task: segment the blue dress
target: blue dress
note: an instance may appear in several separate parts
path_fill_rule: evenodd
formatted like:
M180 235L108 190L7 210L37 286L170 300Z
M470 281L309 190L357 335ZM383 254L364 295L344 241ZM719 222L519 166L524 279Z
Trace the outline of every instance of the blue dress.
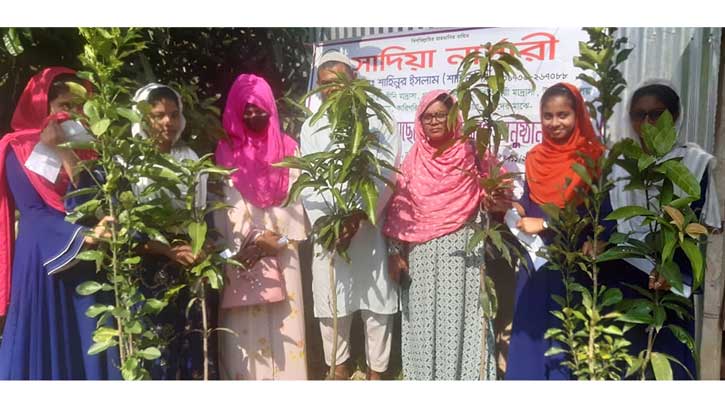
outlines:
M0 348L0 380L15 379L46 380L99 380L120 378L117 357L110 357L114 349L92 356L86 353L92 343L92 334L96 327L96 320L85 315L87 308L100 300L94 296L81 296L74 291L78 284L95 278L95 268L91 264L84 262L68 267L82 248L84 227L66 222L62 213L46 205L25 174L13 151L9 150L5 161L7 182L20 217L13 258L11 298Z
M565 348L565 346L551 339L544 339L545 332L550 328L561 328L561 321L552 315L551 311L560 310L560 306L552 299L552 295L565 296L565 291L560 270L550 270L547 263L534 272L532 262L527 255L528 269L521 267L517 273L511 338L507 363L506 380L568 380L573 378L568 368L562 365L566 354L544 356L545 352L554 346ZM530 199L527 182L524 186L524 192L519 202L524 209L527 217L549 218L539 205ZM549 245L553 237L547 230L539 234L545 244ZM603 202L602 217L611 212L611 205L608 199ZM614 225L610 222L605 224L606 231L601 238L606 240ZM586 285L586 275L579 282Z

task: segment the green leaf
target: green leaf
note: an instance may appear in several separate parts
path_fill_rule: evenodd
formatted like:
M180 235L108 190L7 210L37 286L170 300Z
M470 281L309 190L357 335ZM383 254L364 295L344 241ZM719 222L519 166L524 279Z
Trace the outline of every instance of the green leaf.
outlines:
M154 347L148 347L144 349L139 351L138 352L139 356L147 360L153 360L158 359L161 355L161 354L158 348Z
M471 237L467 243L466 247L466 251L467 253L471 253L482 241L486 236L487 234L485 230L478 230L474 232L474 233Z
M87 250L80 253L76 256L76 259L84 261L96 261L101 260L104 258L104 254L102 251L94 250Z
M369 179L365 179L360 185L362 197L365 204L365 211L371 224L375 225L377 223L376 212L377 208L378 192L374 183L374 182Z
M207 223L203 222L193 222L189 224L188 228L188 232L191 239L192 252L194 256L198 255L203 247L206 240L207 230Z
M588 186L592 186L592 180L587 170L584 166L576 162L571 165L571 167Z
M135 265L140 263L141 259L141 257L139 256L133 256L135 257L130 257L123 260L122 264L127 265Z
M697 355L697 351L695 341L690 334L686 330L681 327L677 325L670 324L665 327L670 330L675 337L682 343L685 344L695 358Z
M653 325L654 325L658 333L662 326L663 326L666 319L666 312L664 308L664 307L659 306L655 308Z
M87 188L82 188L74 190L63 196L64 201L65 200L79 196L90 195L98 193L99 191L98 187L85 187Z
M72 95L85 99L87 96L87 89L82 85L78 83L71 81L66 81L65 83L69 90Z
M701 286L704 278L704 261L702 252L696 243L692 240L687 238L679 245L685 253L689 260L693 271L693 290L695 290Z
M644 360L639 358L637 358L633 360L632 364L627 370L625 374L625 378L626 378L630 377L636 373L641 370Z
M656 159L650 155L646 154L642 154L639 158L637 162L638 168L641 173L643 171L656 162Z
M101 119L101 120L94 122L91 126L91 131L94 135L99 136L103 135L107 130L111 123L112 122L108 119Z
M116 110L117 114L122 117L126 118L128 120L133 123L140 123L141 121L141 116L137 113L131 109L119 107Z
M97 342L96 342L92 345L90 347L87 352L88 355L95 355L100 353L112 347L117 345L119 343L115 340L107 340L109 341Z
M618 232L614 232L610 237L609 239L609 243L616 245L621 244L626 242L628 238L628 234L626 234Z
M621 290L617 288L608 288L604 293L602 298L601 307L605 307L616 304L623 300L623 296Z
M617 326L613 325L606 325L602 327L602 332L612 335L617 336L622 336L623 332L621 328Z
M556 347L552 347L545 352L544 356L547 357L553 356L559 354L566 352L564 349Z
M644 324L649 325L653 320L653 319L649 310L643 307L640 307L629 310L617 319L618 321L639 324Z
M102 285L95 281L89 281L82 283L76 287L76 291L79 295L86 296L94 294L101 289Z
M670 260L663 264L661 269L661 273L663 276L671 286L680 292L682 292L683 288L682 277L680 271L679 265L673 261Z
M151 314L157 314L163 310L167 306L167 302L159 300L154 298L150 298L145 301L142 310L143 312Z
M91 318L95 318L101 314L105 312L113 309L113 307L109 305L101 304L95 304L91 306L86 310L85 315Z
M666 356L662 354L654 351L651 355L651 363L654 373L656 380L673 380L671 365L669 361Z
M676 143L677 135L676 130L674 126L673 119L669 111L665 110L658 120L655 126L656 130L652 142L655 151L660 157L670 152Z
M662 173L684 192L684 193L699 199L700 195L700 185L687 167L680 162L675 160L670 160L662 163L655 167L655 171Z
M141 334L143 330L142 327L141 323L138 321L134 320L126 325L125 328L125 333L130 334Z
M600 263L619 259L632 258L647 258L646 254L640 249L635 247L629 246L615 246L610 248L603 253L598 256L595 262Z
M637 216L656 216L656 213L647 209L643 207L637 206L625 206L612 211L604 220L613 220L628 219Z
M93 334L93 338L94 342L105 342L110 340L119 335L119 330L107 327L101 327L95 330Z

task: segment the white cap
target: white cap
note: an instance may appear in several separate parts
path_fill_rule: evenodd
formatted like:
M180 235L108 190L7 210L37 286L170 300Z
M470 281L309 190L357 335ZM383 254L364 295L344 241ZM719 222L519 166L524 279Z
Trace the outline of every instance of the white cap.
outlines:
M329 51L322 55L319 61L317 62L316 67L319 68L323 64L329 62L338 62L346 65L355 71L356 64L348 57L339 51L333 50L334 51Z

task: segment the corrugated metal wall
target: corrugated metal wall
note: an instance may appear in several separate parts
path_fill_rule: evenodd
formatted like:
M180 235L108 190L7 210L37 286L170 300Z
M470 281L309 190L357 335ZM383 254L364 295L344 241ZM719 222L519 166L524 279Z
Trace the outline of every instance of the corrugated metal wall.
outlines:
M615 137L626 133L620 126L626 123L626 102L638 84L647 79L662 78L671 80L679 89L684 115L683 127L680 136L682 141L696 142L709 152L714 152L715 123L717 107L718 73L720 56L721 28L620 28L616 34L628 38L628 43L635 48L628 59L623 65L623 73L629 85L622 96L625 103L619 105L610 124L611 134Z
M370 36L389 34L393 33L415 31L425 29L425 27L315 27L313 30L313 42L321 42L360 38Z

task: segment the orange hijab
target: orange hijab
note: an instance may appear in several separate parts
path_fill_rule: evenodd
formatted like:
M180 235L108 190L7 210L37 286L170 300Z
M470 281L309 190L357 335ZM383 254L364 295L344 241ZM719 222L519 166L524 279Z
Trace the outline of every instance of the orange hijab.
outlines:
M577 154L581 152L595 160L603 154L605 148L598 139L592 125L591 120L582 95L576 87L568 83L558 83L570 91L576 100L575 113L575 127L566 143L562 144L553 143L546 129L543 129L543 141L528 152L525 164L526 177L530 193L530 198L538 204L552 203L561 208L575 197L577 187L581 185L582 181L578 174L572 170L572 164L577 163L585 165L585 160ZM573 180L567 188L566 184L566 178ZM540 115L543 109L543 104L540 108Z

